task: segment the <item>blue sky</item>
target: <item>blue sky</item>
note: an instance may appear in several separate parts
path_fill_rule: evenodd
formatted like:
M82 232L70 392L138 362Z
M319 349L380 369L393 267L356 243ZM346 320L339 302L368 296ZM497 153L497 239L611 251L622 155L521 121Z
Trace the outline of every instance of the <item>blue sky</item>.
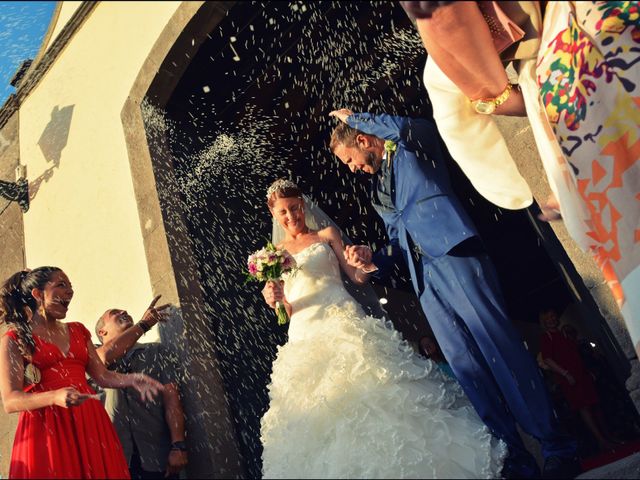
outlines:
M8 84L11 78L22 61L29 58L34 58L38 51L49 24L56 2L52 1L0 1L0 105L2 105L8 96L16 90Z

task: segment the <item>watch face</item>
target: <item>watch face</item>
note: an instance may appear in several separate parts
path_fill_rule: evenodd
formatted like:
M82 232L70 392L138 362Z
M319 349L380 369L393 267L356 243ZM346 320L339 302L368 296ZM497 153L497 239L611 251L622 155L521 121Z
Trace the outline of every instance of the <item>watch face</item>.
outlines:
M477 113L484 114L489 114L493 113L496 107L494 103L494 102L491 101L479 100L474 103L474 107Z

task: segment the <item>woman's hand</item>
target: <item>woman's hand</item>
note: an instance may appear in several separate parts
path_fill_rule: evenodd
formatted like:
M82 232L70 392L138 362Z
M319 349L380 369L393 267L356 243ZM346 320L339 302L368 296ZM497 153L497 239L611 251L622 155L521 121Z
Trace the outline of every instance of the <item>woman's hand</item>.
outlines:
M54 396L53 404L64 408L68 408L74 406L78 406L88 399L92 396L88 394L83 394L79 392L73 387L67 387L56 390Z
M549 222L561 219L560 204L553 193L547 197L545 204L541 205L541 212L538 216L538 219L542 221Z
M285 281L270 281L266 282L265 286L262 291L262 294L266 302L271 308L275 308L277 302L284 304L286 303L283 286Z
M128 375L131 379L131 387L135 388L140 394L141 398L144 402L153 401L158 394L164 390L164 386L156 380L142 373L136 373Z

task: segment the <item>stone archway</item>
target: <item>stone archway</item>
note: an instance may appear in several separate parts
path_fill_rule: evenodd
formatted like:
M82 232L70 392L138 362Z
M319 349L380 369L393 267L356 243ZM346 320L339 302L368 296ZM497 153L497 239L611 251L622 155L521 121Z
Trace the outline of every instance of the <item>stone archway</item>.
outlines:
M144 107L152 104L162 109L189 62L189 53L194 54L206 37L224 17L227 11L235 2L181 2L141 68L121 113L127 144L151 281L155 291L161 291L165 300L179 307L176 316L160 331L161 339L176 350L186 372L181 388L187 423L188 441L190 452L188 475L194 478L243 478L245 474L219 371L215 354L210 348L210 333L198 308L202 303L198 286L197 270L185 248L191 242L182 229L181 212L165 208L176 193L172 188L171 171L166 171L162 160L167 152L162 137L149 137L143 116Z

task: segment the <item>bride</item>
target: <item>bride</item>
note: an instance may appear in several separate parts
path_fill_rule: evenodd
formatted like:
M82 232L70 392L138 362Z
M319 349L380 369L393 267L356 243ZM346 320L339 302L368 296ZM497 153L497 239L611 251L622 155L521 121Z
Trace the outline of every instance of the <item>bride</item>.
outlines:
M280 283L268 282L262 292L267 303L274 308L276 301L283 302L291 317L288 343L279 348L273 367L269 388L270 406L261 421L264 478L498 478L507 446L492 436L466 399L459 385L441 373L434 363L417 355L388 321L367 315L343 286L340 269L356 284L366 283L373 264L354 267L355 261L347 261L340 231L334 226L318 229L309 228L305 219L305 201L301 190L290 180L277 180L267 189L268 205L276 223L285 231L280 245L293 255L300 269Z

